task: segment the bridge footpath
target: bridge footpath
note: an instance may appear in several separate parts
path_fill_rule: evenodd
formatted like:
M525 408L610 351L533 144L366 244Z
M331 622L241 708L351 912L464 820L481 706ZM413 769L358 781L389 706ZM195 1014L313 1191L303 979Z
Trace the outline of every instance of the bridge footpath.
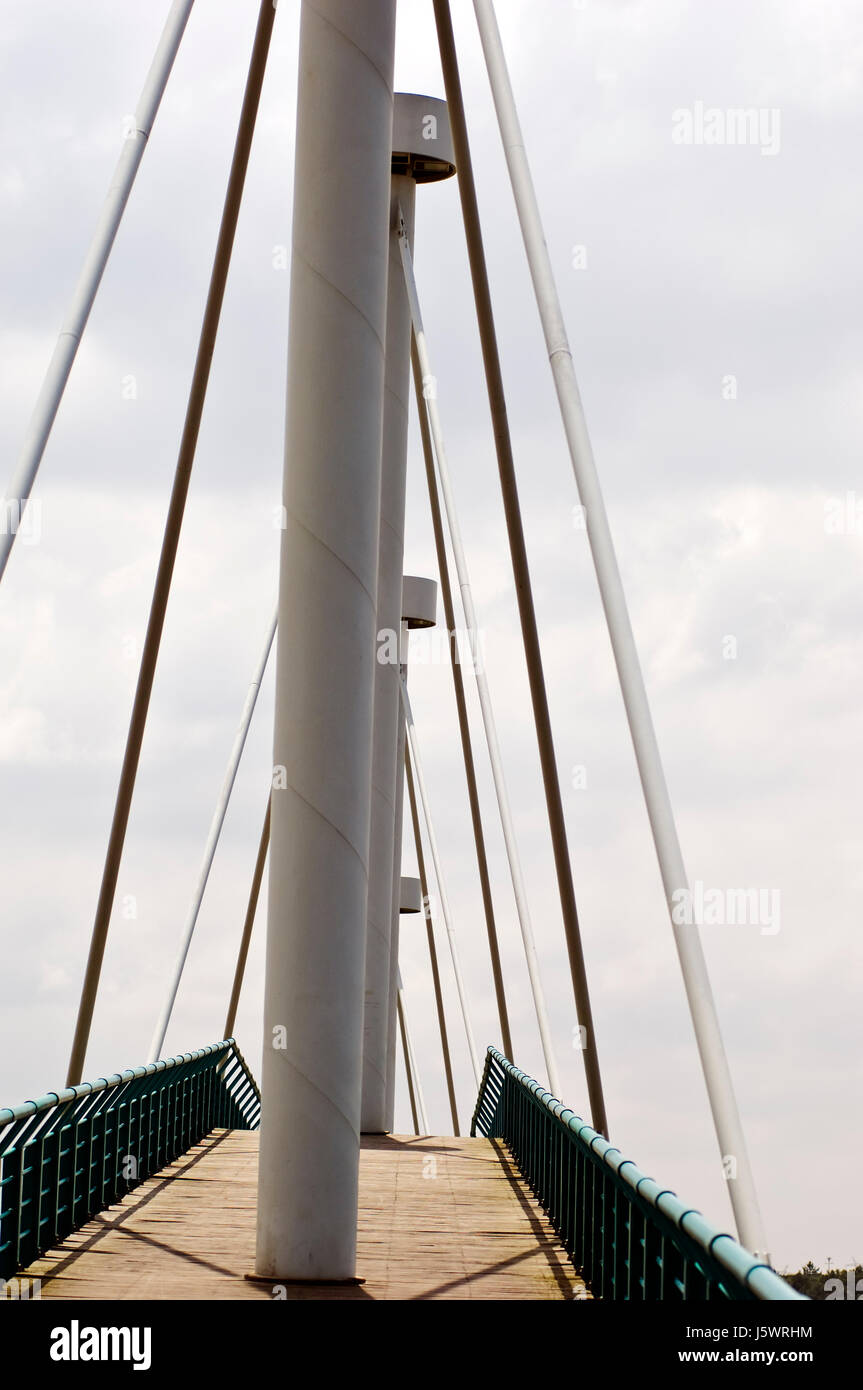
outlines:
M276 1285L249 1277L254 1267L258 1132L218 1129L29 1266L25 1275L41 1279L43 1300L221 1300L286 1298L290 1300L567 1300L591 1298L548 1221L498 1139L365 1135L361 1149L357 1269L364 1282L356 1286Z

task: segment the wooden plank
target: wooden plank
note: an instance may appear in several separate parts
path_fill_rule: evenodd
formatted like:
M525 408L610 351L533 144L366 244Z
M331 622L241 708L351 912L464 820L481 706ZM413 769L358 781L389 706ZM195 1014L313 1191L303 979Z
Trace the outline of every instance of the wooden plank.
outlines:
M216 1300L285 1298L289 1300L569 1300L590 1298L545 1218L501 1146L485 1139L365 1136L361 1150L358 1231L358 1272L365 1282L357 1286L272 1285L253 1279L258 1136L244 1131L216 1131L200 1144L33 1264L25 1273L42 1281L42 1298L62 1300Z

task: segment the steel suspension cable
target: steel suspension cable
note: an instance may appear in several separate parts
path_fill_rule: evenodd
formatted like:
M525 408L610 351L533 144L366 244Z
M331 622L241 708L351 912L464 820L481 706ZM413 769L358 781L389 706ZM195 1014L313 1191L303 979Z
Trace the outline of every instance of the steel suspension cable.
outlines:
M433 447L422 391L422 374L415 341L412 337L411 351L413 374L439 575L450 654L450 660L470 809L496 999L504 1053L511 1057L513 1052L482 818L467 707L464 681L456 641L456 620L442 518L435 473Z
M437 400L437 383L433 374L407 238L402 235L399 240L411 308L417 357L421 368L422 394L427 414L437 469L462 598L483 722L515 898L530 984L551 1092L559 1095L560 1086L520 859L516 839L489 687L480 656L478 634L479 628L448 466Z
M426 866L421 833L418 808L409 748L405 748L405 763L406 779L420 881L433 985L442 1049L445 1074L454 1135L458 1136L460 1132L447 1028L433 924Z
M766 1242L758 1199L698 926L675 922L676 894L690 891L672 807L578 385L574 365L495 12L492 0L474 0L474 8L530 271L587 532L627 716L719 1146L723 1160L733 1156L736 1175L727 1182L741 1244L767 1259Z
M401 1038L406 1077L414 1134L419 1137L420 1131L413 1080L411 1069L403 1012L401 1004L401 996L397 992L397 1015L400 1034Z
M594 1129L607 1135L607 1119L573 879L571 863L521 511L494 318L449 0L433 0L466 238L508 537L560 900Z
M79 1084L82 1076L138 766L194 458L246 174L275 13L271 0L261 2L206 304L153 595L88 958L68 1070L67 1085Z
M194 0L174 0L134 114L134 130L127 135L50 361L4 501L3 526L0 536L0 580L4 573L50 434L95 299L184 33Z
M159 1059L173 1010L224 822L276 631L277 615L274 611L268 630L263 651L250 684L211 822L201 867L180 941L177 958L164 1005L157 1022L151 1043L148 1063Z
M476 1084L480 1084L482 1074L471 1024L453 924L446 889L441 860L434 828L411 705L405 682L401 677L400 682L401 697L405 713L405 722L416 785L422 807L446 931L472 1067Z
M426 1111L424 1097L407 1018L404 987L400 967L397 971L397 1006L399 1022L402 1036L414 1122L417 1135L431 1133Z
M225 1039L233 1036L239 1002L247 961L249 948L259 897L269 845L271 814L271 799L268 793L267 807L262 829L247 907L223 1035Z

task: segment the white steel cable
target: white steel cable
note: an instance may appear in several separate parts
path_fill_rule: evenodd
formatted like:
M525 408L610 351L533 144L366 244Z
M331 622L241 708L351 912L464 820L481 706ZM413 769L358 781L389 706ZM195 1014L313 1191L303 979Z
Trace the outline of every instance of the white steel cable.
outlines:
M174 0L134 114L134 128L126 137L40 391L4 502L0 538L0 580L5 570L93 304L166 86L194 1Z
M763 1258L768 1258L760 1209L703 949L696 925L677 924L674 915L675 894L690 891L680 844L582 404L567 334L495 12L492 0L474 0L474 7L529 266L589 540L630 729L713 1118L724 1168L737 1172L727 1183L741 1244Z
M240 722L238 727L210 826L201 867L182 935L175 965L165 1002L154 1031L147 1062L159 1060L206 888L261 685L276 632L277 615L274 611L268 630L265 646L246 696Z
M450 908L446 890L441 861L431 813L414 719L405 681L401 677L400 686L415 781L422 806L440 899L441 911L445 925L460 1005L475 1081L478 1087L481 1082L481 1071L473 1032L470 1021L466 995Z
M410 1071L413 1083L421 1134L428 1136L431 1132L426 1111L424 1097L408 1022L403 981L399 967L397 974L398 1003L401 1013L401 1018L404 1034L406 1057L406 1065Z
M433 444L433 448L470 642L475 676L486 738L529 978L550 1090L553 1095L560 1095L561 1090L522 870L518 850L488 682L479 654L478 624L462 537L449 472L437 398L437 384L432 370L410 250L406 236L400 235L400 246L423 384L423 392Z

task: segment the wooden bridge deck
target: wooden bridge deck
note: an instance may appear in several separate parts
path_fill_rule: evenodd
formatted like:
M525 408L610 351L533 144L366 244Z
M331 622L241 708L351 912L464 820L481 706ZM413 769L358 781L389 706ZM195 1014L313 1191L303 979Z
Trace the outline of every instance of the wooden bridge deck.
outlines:
M395 1300L464 1299L568 1300L589 1298L550 1226L501 1146L485 1139L392 1137L364 1138L361 1156L358 1272L365 1282L357 1286L272 1285L246 1277L253 1271L258 1135L250 1132L218 1131L29 1267L28 1276L41 1279L43 1300L217 1300L286 1298L290 1300Z

